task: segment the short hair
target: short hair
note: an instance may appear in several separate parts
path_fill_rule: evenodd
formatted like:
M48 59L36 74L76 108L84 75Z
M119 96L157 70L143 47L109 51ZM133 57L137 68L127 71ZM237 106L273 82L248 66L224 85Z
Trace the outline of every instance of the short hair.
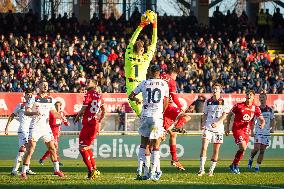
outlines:
M152 65L150 69L152 75L153 74L157 72L160 72L160 67L157 65Z
M62 102L60 101L56 101L54 105L59 104L63 105L62 104Z
M249 90L246 90L246 94L251 93L255 95L255 91L251 89L247 89Z
M167 69L166 73L170 74L174 73L178 73L178 68L174 65L169 65Z
M214 86L222 88L223 87L222 84L221 84L217 82L213 84L213 87L216 87Z
M32 90L27 88L25 91L25 94L29 93L33 93L33 91Z
M138 53L143 47L144 49L144 42L140 40L136 41L133 47L133 51L136 53Z
M260 93L260 95L262 95L267 96L266 92L262 90Z

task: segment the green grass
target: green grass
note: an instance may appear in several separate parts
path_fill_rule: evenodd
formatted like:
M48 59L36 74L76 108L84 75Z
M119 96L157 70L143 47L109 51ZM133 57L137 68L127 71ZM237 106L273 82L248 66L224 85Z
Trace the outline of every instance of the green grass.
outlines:
M284 160L264 160L260 173L256 173L246 168L246 161L243 160L240 168L241 174L237 175L230 173L228 170L229 161L219 161L215 170L215 175L212 177L205 176L201 177L197 177L196 174L199 169L199 161L182 161L187 170L185 172L181 172L170 166L169 167L170 161L163 160L161 163L163 174L161 180L157 182L151 181L138 181L134 180L136 173L136 161L130 160L103 160L97 159L97 165L102 174L97 180L88 180L83 178L86 176L86 168L82 161L78 160L65 160L62 169L67 177L61 178L51 176L53 168L51 163L46 162L44 166L39 165L37 162L32 162L33 170L39 174L34 176L29 176L28 180L22 180L18 177L14 177L10 176L11 166L14 161L0 161L0 188L27 188L31 189L46 188L52 189L54 188L67 189L82 188L86 189L91 188L98 189L96 188L112 189L116 188L127 189L137 188L141 189L145 188L150 189L174 189L178 188L182 189L193 188L195 189L200 188L224 188L237 189L252 188L259 189L257 188L277 189L284 188ZM207 164L207 169L208 171L209 162Z

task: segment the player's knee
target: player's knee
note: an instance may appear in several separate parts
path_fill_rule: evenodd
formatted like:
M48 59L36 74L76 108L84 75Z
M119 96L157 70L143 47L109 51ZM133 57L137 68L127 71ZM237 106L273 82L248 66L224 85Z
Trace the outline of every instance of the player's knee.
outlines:
M26 151L26 147L23 145L19 148L19 152L25 152Z
M265 149L260 149L260 152L259 152L262 156L265 152Z

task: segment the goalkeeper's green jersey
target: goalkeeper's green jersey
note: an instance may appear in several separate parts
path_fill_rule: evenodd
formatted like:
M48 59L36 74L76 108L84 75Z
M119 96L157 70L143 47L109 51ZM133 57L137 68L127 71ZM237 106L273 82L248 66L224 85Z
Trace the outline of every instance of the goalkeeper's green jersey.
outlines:
M157 37L157 28L153 28L153 33L152 38L151 45L148 46L147 52L142 55L138 55L133 52L133 47L136 41L138 36L142 29L142 27L138 26L131 38L130 41L129 45L127 47L125 55L125 73L126 81L133 81L140 82L146 79L147 70L151 60L152 60L154 54L156 49Z

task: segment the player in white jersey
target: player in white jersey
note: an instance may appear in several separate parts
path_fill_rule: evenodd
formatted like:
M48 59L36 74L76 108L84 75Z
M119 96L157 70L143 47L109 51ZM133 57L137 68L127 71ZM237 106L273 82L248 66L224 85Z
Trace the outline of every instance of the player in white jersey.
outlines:
M215 83L213 87L213 96L209 99L205 101L204 111L203 124L202 145L200 155L200 169L197 176L201 176L205 175L205 170L204 168L205 164L208 145L211 141L213 144L213 153L211 159L211 165L209 169L208 176L213 176L213 173L217 163L219 153L219 149L221 145L223 142L224 126L223 122L229 112L228 106L225 103L224 99L221 98L221 91L222 87L219 83Z
M50 111L54 111L55 109L53 99L47 94L48 90L48 83L42 80L39 85L39 94L35 97L31 98L28 102L26 106L26 110L25 114L32 117L30 128L28 145L27 152L24 157L23 162L23 166L21 176L23 179L27 179L26 171L30 162L31 157L35 149L37 140L42 137L46 145L50 152L50 157L53 163L54 169L54 174L60 177L64 177L64 175L59 169L59 163L57 159L56 150L53 135L50 127L48 122L49 116Z
M10 124L16 115L17 117L18 115L20 124L18 130L19 148L18 153L15 160L15 163L12 170L11 175L16 176L18 175L18 170L23 157L26 151L26 146L28 142L29 131L30 121L31 123L31 118L27 116L25 116L25 111L26 103L32 96L32 92L27 90L25 93L24 98L25 101L22 103L17 104L16 108L15 109L11 115L9 116L8 121L6 125L5 132L6 135L8 135L8 129ZM35 173L29 169L28 169L26 173L32 175L37 174Z
M136 102L138 104L142 102L135 96L142 92L143 102L142 111L140 119L141 119L141 126L139 129L139 133L141 136L141 140L140 151L144 152L139 152L138 163L138 171L137 179L144 179L159 180L163 172L160 169L160 157L159 153L160 143L160 139L163 135L164 131L163 124L163 114L168 104L169 89L167 84L164 80L160 79L160 72L159 67L154 65L150 68L151 74L151 79L144 80L135 88L129 96L129 99ZM151 172L149 175L150 160L149 156L146 160L145 153L150 155L150 152L146 152L149 150L149 144L152 148L151 152L152 156L152 165ZM139 161L142 159L145 163L144 177L142 177L142 173L143 161Z
M254 134L252 133L254 136L254 149L252 149L249 161L248 162L248 168L252 168L253 158L254 160L255 155L259 152L255 169L256 172L259 172L259 168L262 162L266 148L268 145L269 147L270 139L270 133L274 133L275 120L274 113L271 107L267 106L266 103L267 99L267 95L265 93L261 93L259 97L260 103L260 109L265 120L265 125L263 129L261 129L259 119L255 118L254 127L255 125L255 132Z

